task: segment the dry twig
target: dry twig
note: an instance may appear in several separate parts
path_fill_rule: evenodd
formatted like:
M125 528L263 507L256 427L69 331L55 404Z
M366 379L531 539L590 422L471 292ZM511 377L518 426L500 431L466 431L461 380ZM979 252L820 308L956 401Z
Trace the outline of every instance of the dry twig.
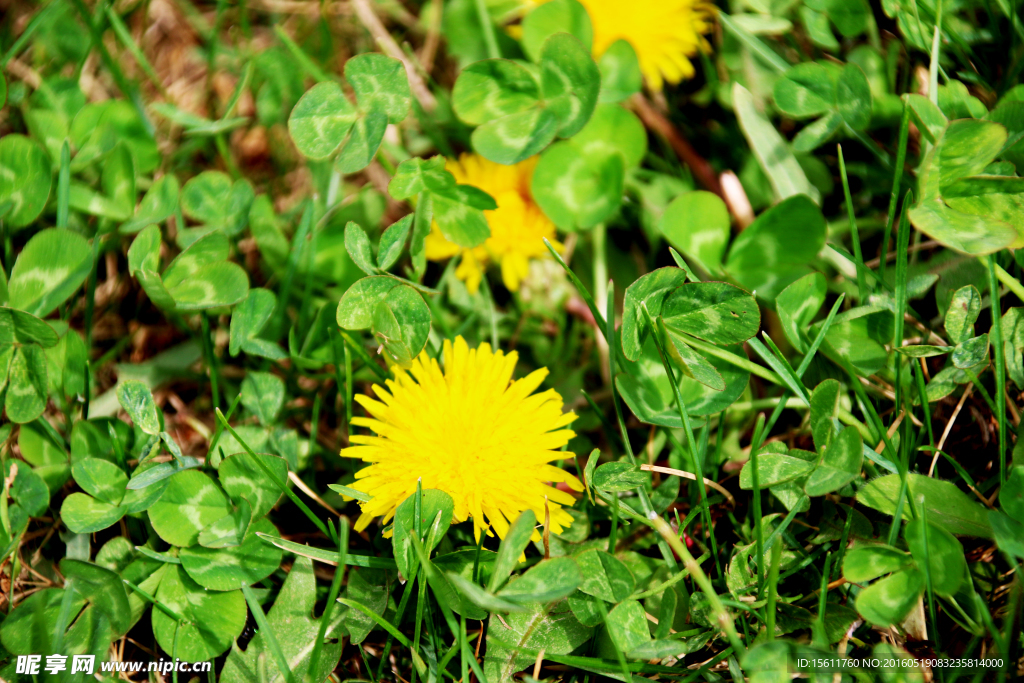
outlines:
M436 106L436 100L417 70L416 66L395 41L375 13L368 0L352 0L351 4L359 20L374 38L382 50L388 55L401 61L405 67L412 93L426 112L432 112Z

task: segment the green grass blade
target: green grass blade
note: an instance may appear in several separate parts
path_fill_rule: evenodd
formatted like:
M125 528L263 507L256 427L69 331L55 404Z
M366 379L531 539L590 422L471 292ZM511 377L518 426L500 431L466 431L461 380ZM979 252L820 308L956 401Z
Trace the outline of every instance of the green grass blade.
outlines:
M337 602L357 610L367 616L397 640L401 644L405 647L412 648L412 642L396 627L388 621L368 607L357 601L345 598L337 598Z
M753 337L747 342L761 358L782 380L788 389L810 405L809 395L801 380L796 377L796 373L784 358L776 356L763 345L757 338ZM770 340L765 331L764 335L766 339Z
M37 13L32 18L28 24L11 46L0 59L0 70L7 66L8 62L12 59L22 50L38 29L49 17L54 10L62 6L62 2L51 1Z
M223 426L236 440L250 456L255 463L264 473L314 524L325 536L330 537L330 533L325 525L295 493L282 481L276 475L238 434L229 424L218 407L215 411L217 418Z
M907 304L908 251L910 238L909 205L913 198L912 191L908 191L904 197L896 242L895 293L894 335L892 346L894 351L903 347L905 319ZM893 414L893 421L903 405L902 378L902 372L904 361L901 355L897 354L894 360L895 366L895 398L896 410Z
M1015 294L1020 300L1024 301L1024 285L1017 279L996 263L994 267L997 279ZM978 257L978 260L983 263L987 268L988 262L987 257Z
M943 0L937 0L937 5L935 22L930 55L929 76L929 97L933 105L938 105L938 82L941 40L943 9Z
M486 0L473 0L477 18L481 26L488 56L491 60L501 58L501 52L496 37L494 23L489 13Z
M154 86L166 97L166 92L161 81L153 67L131 35L129 30L120 17L111 5L105 5L105 13L117 37L132 56Z
M641 303L640 308L650 329L667 376L673 391L673 395L684 429L684 433L687 438L687 446L690 453L697 478L696 482L702 508L705 526L709 535L712 550L719 576L721 576L721 567L717 549L717 545L704 482L703 468L697 448L697 444L687 410L676 380L665 346L665 340L667 336L663 321L659 318L657 322L653 319L645 303Z
M285 275L283 279L279 296L277 316L280 329L286 329L287 311L291 296L291 292L298 267L301 260L305 254L307 238L312 226L313 202L307 200L297 229L292 242L292 246Z
M765 380L779 386L784 386L785 382L778 374L751 361L747 358L695 338L685 333L676 332L692 348L708 355L716 357Z
M291 670L278 640L265 615L256 595L248 584L242 582L241 589L251 612L258 626L259 632L268 649L275 658L279 671L288 683L297 683L294 674Z
M756 556L758 561L755 566L758 590L757 594L759 598L763 594L764 586L763 568L760 562L764 555L764 543L762 521L762 504L758 465L758 451L763 437L765 422L764 414L759 412L755 426L750 457L752 482L753 486L752 492L753 524L755 539ZM773 636L773 631L769 633L769 637Z
M126 579L122 579L123 583L125 584L144 599L155 607L163 612L169 617L179 623L185 623L187 619L175 611L163 602L137 585Z
M907 99L903 97L904 107L901 122L896 163L893 173L893 183L888 211L887 220L883 235L879 269L880 280L884 283L886 268L888 245L895 219L897 205L901 181L904 170L909 132L910 116L910 107Z
M867 302L868 291L863 266L863 259L860 240L846 168L842 145L837 145L840 172L849 221L853 252L858 266L857 271L858 301L862 303Z
M338 558L337 550L316 548L263 533L257 531L257 536L262 540L289 552L331 565L336 565ZM366 568L387 569L393 570L397 569L397 565L392 558L386 558L354 554L350 552L345 555L346 565Z
M930 554L928 540L927 511L922 499L920 502L920 517L923 529L921 534L924 557L924 563L923 561L929 613L931 623L932 637L935 642L936 651L941 651L940 636L936 611L933 579L931 569Z
M69 142L66 138L61 149L60 165L58 174L57 207L56 227L61 228L68 227L69 209L70 183L70 153Z
M723 27L735 35L737 39L764 63L780 74L786 71L790 66L787 62L757 37L735 22L731 16L724 12L719 12L717 16Z
M232 94L226 106L223 114L220 120L224 120L232 116L235 109L251 80L254 72L254 62L250 61L247 65Z
M609 281L608 285L607 306L607 314L604 320L604 332L608 345L609 377L611 381L611 388L612 400L620 434L629 461L635 466L637 462L631 446L615 379L618 363L619 344L614 324L615 320L615 289L613 281ZM669 547L664 541L659 539L658 546L663 558L670 569L674 569L678 566L675 556ZM646 515L654 510L650 498L645 488L641 486L636 489L640 499L642 510ZM617 501L614 508L617 514L619 507Z
M774 641L775 635L776 611L776 606L778 595L778 590L779 572L781 561L782 544L780 543L773 548L769 570L768 585L768 601L766 607L766 624L767 638Z
M331 81L332 77L317 66L283 29L280 25L274 25L274 31L277 36L296 60L304 72L318 82Z
M664 519L652 513L649 518L656 531L669 543L672 548L683 560L685 568L689 569L694 580L705 594L719 625L725 633L730 643L735 651L744 655L746 650L736 631L734 622L731 616L725 609L709 578L700 567L689 551Z
M928 436L929 445L934 448L935 442L930 405L928 401L926 387L922 368L920 362L915 358L912 363L917 393L922 409L922 415Z
M339 520L338 545L338 565L333 578L324 611L322 615L316 640L313 645L313 649L310 655L310 663L307 670L311 677L316 674L323 645L332 610L339 593L347 562L349 535L348 520L342 516Z
M545 245L550 253L565 271L580 295L583 298L596 322L600 329L604 330L607 326L604 316L600 312L590 292L583 284L572 270L565 262L548 240L544 238Z
M389 376L385 370L379 366L360 344L345 330L340 330L340 336L345 342L346 346L360 358L360 360L374 372L380 380L387 380ZM351 378L348 365L346 365L347 378L346 387L346 393L350 404L352 395Z
M999 474L1000 484L1005 483L1006 473L1006 449L1008 425L1006 418L1006 365L1003 347L1003 336L1001 322L1001 312L999 286L995 266L995 254L990 254L987 259L988 265L988 281L991 303L991 337L994 360L996 387L995 406L998 423L999 465Z
M813 629L814 633L814 644L819 647L824 648L828 647L827 637L825 629L825 620L827 604L827 597L830 569L831 553L826 554L825 563L819 590L819 598L817 619Z

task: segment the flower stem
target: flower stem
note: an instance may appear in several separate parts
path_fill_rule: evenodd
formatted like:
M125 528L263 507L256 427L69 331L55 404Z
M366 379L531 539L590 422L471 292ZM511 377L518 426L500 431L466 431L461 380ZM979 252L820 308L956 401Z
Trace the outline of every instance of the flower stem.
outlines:
M746 652L745 648L736 630L732 618L726 610L708 577L689 551L672 530L665 520L652 512L648 515L654 528L683 560L685 566L690 572L691 576L705 594L718 623L728 638L734 650L742 659Z
M666 335L663 321L659 318L656 322L643 301L640 308L652 333L658 352L672 388L677 409L680 415L696 475L700 483L698 487L705 526L708 533L717 571L721 578L722 573L707 495L703 483L704 477L703 473L702 456L698 449L685 403L680 391L666 350L665 341Z
M1000 298L996 268L995 256L991 254L987 257L988 273L988 282L990 291L991 307L991 332L995 370L996 388L996 394L995 399L998 424L999 460L1000 469L999 474L1000 482L1005 484L1006 456L1006 432L1008 428L1006 417L1006 372L1001 323L1001 313Z
M609 308L609 296L606 243L607 239L607 229L604 223L600 223L593 228L593 275L596 307L600 310L606 312ZM610 339L599 334L595 337L601 361L602 376L607 372ZM603 376L604 381L610 384L612 380L611 375ZM613 319L612 313L608 313L609 319Z
M497 59L501 58L501 52L497 42L496 35L493 22L488 11L486 0L474 0L475 10L483 32L484 41L486 45L489 59Z

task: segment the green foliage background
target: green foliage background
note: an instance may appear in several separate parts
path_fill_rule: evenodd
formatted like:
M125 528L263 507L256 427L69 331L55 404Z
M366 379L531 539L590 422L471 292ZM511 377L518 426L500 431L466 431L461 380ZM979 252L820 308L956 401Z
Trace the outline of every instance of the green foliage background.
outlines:
M1024 380L1024 180L1017 174L1024 159L1024 23L1008 0L735 0L718 4L710 52L693 56L697 77L655 93L644 87L636 45L620 40L595 58L588 8L574 0L554 0L528 12L505 0L341 2L8 2L0 31L0 407L0 679L40 680L17 670L18 655L91 654L102 660L214 661L208 681L443 680L791 680L1010 680L1021 675L1024 460L1016 435ZM525 512L505 536L476 543L445 492L422 489L399 506L389 539L379 524L351 533L356 465L337 456L350 437L355 394L455 335L520 352L519 373L550 367L549 381L577 414L570 466L586 484L567 531L529 540L545 521ZM449 242L469 250L487 241L495 198L444 168L463 151L506 165L539 155L530 193L566 246L535 262L520 291L508 292L491 273L472 294L449 264L428 263L424 243L433 223ZM86 681L66 670L44 679Z

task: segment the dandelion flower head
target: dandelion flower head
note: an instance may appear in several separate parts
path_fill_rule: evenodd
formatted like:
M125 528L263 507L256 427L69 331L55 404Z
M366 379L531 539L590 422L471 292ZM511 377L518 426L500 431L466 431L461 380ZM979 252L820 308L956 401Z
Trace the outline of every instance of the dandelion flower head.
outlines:
M546 497L552 533L559 533L573 522L564 507L574 504L574 497L554 486L561 481L577 492L584 488L576 477L551 463L572 455L561 450L575 434L567 427L577 416L562 410L563 400L554 389L535 393L547 375L547 369L537 370L518 380L511 379L519 356L514 352L506 354L484 343L472 350L461 336L443 344L443 366L423 352L407 370L394 366L394 379L373 387L376 399L362 395L355 397L370 416L353 418L353 425L373 430L374 435L352 435L351 446L342 450L340 455L364 460L368 465L359 471L352 487L372 497L361 505L362 513L354 527L362 531L377 516L390 523L399 505L416 491L419 478L423 489L440 489L454 500L454 523L472 519L476 538L493 528L501 539L521 512L531 508L539 520L544 518Z
M695 70L691 61L700 51L710 52L710 45L704 36L713 29L714 4L706 0L640 0L636 2L625 2L621 0L579 0L590 16L593 30L593 54L598 58L614 43L620 39L628 42L636 52L641 70L649 87L654 90L661 90L666 82L673 84L693 77ZM534 4L542 4L548 0L533 0Z
M484 212L492 234L483 244L471 249L464 248L447 240L435 222L425 244L427 259L441 261L457 256L461 257L455 275L465 283L471 294L477 292L487 267L492 261L500 266L503 282L510 291L516 291L528 273L530 259L547 257L547 251L542 239L547 238L557 249L562 246L555 241L555 227L534 202L530 189L530 182L539 157L533 157L511 166L496 163L474 154L463 154L457 161L449 159L445 168L454 175L458 183L472 185L490 194L497 203L497 209Z

